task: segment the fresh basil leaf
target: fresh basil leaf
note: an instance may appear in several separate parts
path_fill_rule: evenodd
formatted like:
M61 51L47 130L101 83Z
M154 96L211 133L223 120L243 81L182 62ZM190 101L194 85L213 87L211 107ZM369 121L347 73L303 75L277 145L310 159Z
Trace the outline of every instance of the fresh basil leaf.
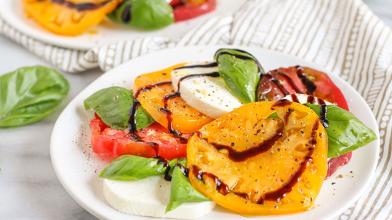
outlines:
M57 71L51 68L40 66L33 66L21 68L9 73L0 76L0 127L13 127L25 125L40 121L52 113L67 95L69 91L69 84L65 78Z
M215 59L218 64L218 70L220 75L224 80L232 94L236 96L243 103L247 103L256 101L256 91L258 83L260 79L260 74L265 72L255 57L249 53L245 51L234 49L219 49L215 55Z
M278 114L276 113L278 112L274 112L268 116L267 119L275 119L279 118Z
M376 134L369 128L351 113L337 106L333 105L326 106L327 110L326 116L329 123L329 125L326 129L328 136L328 157L332 158L337 157L344 154L352 151L360 147L364 146L373 141L377 138ZM313 110L320 116L320 106L313 104L306 104Z
M208 201L208 199L192 187L192 186L189 181L188 177L186 177L178 166L175 166L173 170L171 184L171 191L169 203L166 208L166 212L173 210L179 206L184 203L193 202L199 202Z
M127 25L138 28L149 30L159 29L167 26L174 23L174 19L173 10L171 6L164 0L126 0L115 10L108 17L115 22Z
M131 155L125 155L118 158L111 162L111 164L106 167L99 175L100 177L113 180L125 181L134 180L139 180L147 177L159 175L163 174L165 172L166 168L164 164L159 162L159 160L155 158L147 158Z
M130 90L120 87L110 87L98 91L89 97L84 101L84 105L87 110L93 109L98 116L102 119L104 123L112 128L116 129L121 130L128 128L129 113L132 105L133 101L132 95Z
M84 105L87 110L93 109L96 113L103 121L107 125L112 128L116 129L121 130L128 128L129 118L129 114L133 104L133 97L131 91L124 88L115 86L103 89L98 91L89 97L84 101ZM147 127L155 121L151 117L140 105L136 111L135 117L136 125L137 129L139 129Z
M136 111L135 118L136 122L136 126L137 130L150 126L153 122L154 124L154 119L150 116L142 106L139 106Z

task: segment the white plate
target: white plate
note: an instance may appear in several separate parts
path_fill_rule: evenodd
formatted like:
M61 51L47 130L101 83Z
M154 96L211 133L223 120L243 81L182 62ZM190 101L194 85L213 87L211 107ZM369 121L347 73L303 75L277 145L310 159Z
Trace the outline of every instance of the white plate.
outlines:
M37 40L62 47L76 49L86 50L98 45L102 45L124 40L130 40L143 37L154 36L167 37L171 39L175 39L179 38L192 29L205 22L210 18L217 16L227 16L237 11L246 0L219 0L216 11L210 13L188 21L173 24L163 29L155 31L142 31L124 27L114 24L110 21L106 21L93 30L97 32L93 34L86 33L82 35L74 37L71 37L56 35L42 28L25 16L21 4L22 0L1 0L0 12L0 16L13 27L25 34Z
M96 176L103 165L91 152L89 146L89 137L88 118L83 107L83 100L99 89L115 85L131 88L134 78L140 74L161 69L185 61L198 61L211 60L215 51L221 47L188 47L164 50L134 59L103 75L91 84L76 97L72 100L59 117L54 127L51 139L51 155L53 166L60 181L71 196L83 207L96 216L103 219L147 219L142 217L123 214L110 207L102 197L101 186L101 180ZM378 139L367 146L355 151L349 164L340 169L333 177L325 181L313 209L303 213L280 216L269 216L268 219L326 219L340 213L355 201L368 184L376 167L379 145ZM362 97L349 85L338 77L331 75L332 79L346 96L350 108L355 115L378 134L378 127L372 112ZM254 48L242 48L254 54L263 63L266 70L280 67L289 66L298 64L317 68L318 67L296 58L265 50ZM215 219L219 218L230 219L235 219L240 216L218 208L203 219ZM267 217L258 216L252 218L267 219Z

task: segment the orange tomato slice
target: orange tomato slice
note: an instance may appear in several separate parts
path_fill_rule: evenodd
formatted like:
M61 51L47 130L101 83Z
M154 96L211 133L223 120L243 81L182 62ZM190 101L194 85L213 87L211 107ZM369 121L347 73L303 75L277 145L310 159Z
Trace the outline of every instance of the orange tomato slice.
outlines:
M56 34L73 36L82 34L83 33L102 22L106 15L115 9L118 4L122 2L122 0L23 0L23 7L28 17L30 17L42 27Z
M153 118L153 119L166 128L171 125L173 129L182 133L191 133L197 131L204 125L213 120L213 119L201 113L187 104L185 102L181 97L177 96L167 101L167 108L171 113L171 123L169 123L167 112L165 112L164 97L174 93L174 90L171 83L171 71L177 67L182 66L183 65L176 65L159 71L145 74L139 76L135 79L134 88L135 96L143 107ZM148 89L144 88L152 87Z
M189 178L192 185L199 191L221 206L234 212L245 215L266 215L292 213L307 210L312 206L326 176L327 170L327 135L316 114L310 109L303 105L296 103L282 103L285 105L275 105L275 102L257 102L245 105L225 115L202 127L199 133L192 136L187 144L187 165L190 171Z

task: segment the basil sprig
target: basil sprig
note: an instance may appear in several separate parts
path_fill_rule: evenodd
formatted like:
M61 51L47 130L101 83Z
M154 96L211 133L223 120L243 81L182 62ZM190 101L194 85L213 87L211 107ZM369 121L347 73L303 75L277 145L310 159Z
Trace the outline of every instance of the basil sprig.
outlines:
M168 26L174 22L173 8L164 0L125 0L119 7L110 14L109 13L109 18L114 22L137 28L148 30L153 30L162 28Z
M360 147L364 146L373 141L377 138L376 134L362 122L358 119L351 113L337 106L333 105L326 106L327 110L327 117L329 125L326 129L328 136L328 157L332 158L337 157L344 154L352 151ZM320 116L320 106L313 104L306 104L313 110Z
M85 109L90 110L90 109L94 110L97 115L102 119L104 123L112 128L116 129L121 130L128 128L129 118L129 114L134 101L131 91L127 89L120 87L114 86L100 90L96 92L87 98L84 102ZM151 117L140 105L136 111L135 118L137 129L140 129L148 126L155 121Z
M21 68L9 73L0 76L0 127L13 127L25 125L40 121L56 110L56 108L66 97L69 91L69 84L65 78L57 71L51 68L40 66L34 66Z
M238 98L243 103L247 103L256 101L256 91L258 83L260 79L260 74L265 72L255 57L248 52L236 49L219 49L215 55L215 59L218 64L218 70L220 75L224 80L230 92Z
M130 155L125 155L116 159L98 175L103 178L120 181L131 181L138 180L153 176L164 175L171 175L171 191L169 203L166 208L166 212L173 210L184 203L191 202L198 202L207 201L209 200L191 186L187 176L185 176L182 169L185 169L186 159L176 159L166 162L156 158L147 158Z

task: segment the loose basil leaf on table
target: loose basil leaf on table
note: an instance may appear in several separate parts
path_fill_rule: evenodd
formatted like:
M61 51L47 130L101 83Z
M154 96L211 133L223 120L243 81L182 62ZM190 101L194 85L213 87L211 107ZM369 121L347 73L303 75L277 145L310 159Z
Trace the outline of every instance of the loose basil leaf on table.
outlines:
M263 69L255 57L249 53L245 51L234 49L219 49L215 55L215 59L218 64L219 75L223 78L231 93L237 97L243 103L247 103L256 101L256 91L260 78L260 74L264 73Z
M104 123L112 128L116 129L121 130L128 128L129 118L129 114L134 101L131 90L126 89L121 87L114 86L100 90L90 96L84 101L84 105L87 110L92 109L102 119ZM135 114L135 118L137 129L140 129L148 126L154 122L150 115L140 106L139 106Z
M159 162L159 160L155 158L146 158L137 156L129 155L125 155L118 158L111 162L111 164L106 167L99 175L100 177L109 179L114 180L126 181L133 180L138 180L143 179L147 177L153 176L160 175L164 173L166 169L164 163Z
M115 22L133 27L149 30L159 29L169 25L174 22L173 8L164 0L126 0L115 10L109 15L110 19Z
M166 208L166 212L168 212L176 208L182 204L184 203L193 202L197 202L210 201L207 198L195 189L193 187L189 181L188 177L183 174L180 167L176 166L175 166L173 170L171 184L171 191L169 203Z
M376 134L362 122L358 119L351 113L337 106L333 105L327 105L326 108L327 112L326 116L329 123L328 127L326 129L328 136L328 157L332 158L337 157L344 154L352 151L369 143L373 141L377 138ZM313 110L320 116L320 106L313 104L306 104Z
M56 108L64 99L67 95L69 91L69 84L65 78L57 71L51 68L40 66L33 66L31 67L24 67L0 76L0 127L13 127L25 125L40 121L53 112Z

